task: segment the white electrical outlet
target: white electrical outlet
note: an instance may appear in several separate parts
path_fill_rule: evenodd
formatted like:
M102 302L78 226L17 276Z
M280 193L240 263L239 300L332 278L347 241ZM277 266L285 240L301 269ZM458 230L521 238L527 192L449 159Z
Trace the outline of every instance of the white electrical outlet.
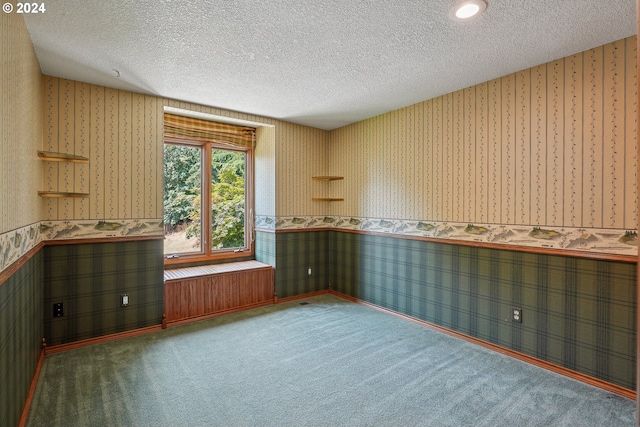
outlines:
M513 308L512 313L512 321L518 323L522 323L522 309L518 308Z
M311 268L308 268L308 276L311 276L312 275L312 271Z
M123 294L122 296L121 294L121 306L124 307L128 306L129 302L129 298L127 294Z

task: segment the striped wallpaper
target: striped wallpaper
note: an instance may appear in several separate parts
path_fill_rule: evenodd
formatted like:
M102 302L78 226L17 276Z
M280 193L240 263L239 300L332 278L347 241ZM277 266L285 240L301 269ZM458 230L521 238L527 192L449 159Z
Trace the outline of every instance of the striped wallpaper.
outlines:
M329 136L331 132L299 125L287 124L276 128L277 135L276 154L277 183L276 206L277 216L298 215L304 211L304 215L327 215L326 208L323 203L312 202L312 197L322 197L324 188L318 181L312 181L311 176L325 175L329 167L328 158Z
M90 158L89 165L47 162L45 166L44 190L85 192L90 194L90 198L78 198L46 199L45 220L155 218L162 218L161 187L161 157L158 150L158 141L161 141L162 107L157 98L68 80L45 77L44 133L43 150L70 153Z
M271 126L264 126L256 129L256 140L261 142L256 144L254 156L255 168L254 178L256 183L260 183L256 187L257 191L254 192L256 211L257 215L270 216L275 216L275 196L276 180L274 171L275 169L275 127Z
M295 212L303 212L308 215L322 214L322 206L311 202L313 186L310 176L315 173L322 173L327 167L329 132L265 118L73 81L45 75L44 126L43 150L83 155L90 159L89 165L49 163L45 167L44 190L86 192L91 195L84 199L46 199L45 221L94 220L157 219L162 218L162 116L165 106L203 113L263 123L257 132L256 163L256 215L284 215Z
M332 184L334 193L345 198L344 202L329 205L331 215L348 217L448 221L462 223L594 228L633 230L637 228L638 214L635 202L637 193L637 119L636 38L628 38L378 116L332 131L328 173L346 177Z
M42 140L42 85L40 68L24 21L21 15L2 13L0 17L0 56L2 60L2 73L0 79L0 235L38 222L41 218L41 201L36 195L41 184L42 176L41 162L36 155ZM24 197L30 194L34 197Z

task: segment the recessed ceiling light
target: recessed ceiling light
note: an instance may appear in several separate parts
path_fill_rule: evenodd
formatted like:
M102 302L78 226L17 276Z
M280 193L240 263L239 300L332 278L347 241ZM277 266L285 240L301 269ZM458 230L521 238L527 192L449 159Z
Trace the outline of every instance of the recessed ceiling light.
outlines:
M459 3L450 11L449 15L450 19L460 22L465 22L470 20L482 13L487 7L486 1L482 0L466 0Z

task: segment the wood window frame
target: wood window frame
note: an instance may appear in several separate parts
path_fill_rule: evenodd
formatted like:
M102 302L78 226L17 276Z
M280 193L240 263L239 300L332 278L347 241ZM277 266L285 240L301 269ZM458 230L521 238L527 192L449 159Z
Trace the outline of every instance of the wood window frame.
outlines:
M165 138L162 145L170 144L202 148L201 163L203 188L202 189L202 204L201 213L207 205L209 214L201 215L201 234L207 234L206 242L202 244L202 253L183 253L173 257L169 254L163 254L165 265L175 265L201 263L216 261L246 259L255 257L254 213L255 209L254 186L254 174L255 170L254 153L254 148L231 148L227 145L210 142L193 141L176 138ZM212 250L210 242L211 222L210 208L211 204L210 198L211 194L210 188L211 182L211 152L216 149L240 152L245 152L245 213L244 217L245 245L241 250L233 249Z

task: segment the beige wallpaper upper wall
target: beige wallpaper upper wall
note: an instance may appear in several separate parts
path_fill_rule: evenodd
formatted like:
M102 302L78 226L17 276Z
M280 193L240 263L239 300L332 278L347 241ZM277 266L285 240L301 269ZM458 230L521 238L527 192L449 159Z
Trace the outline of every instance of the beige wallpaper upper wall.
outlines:
M636 120L637 114L636 41L634 36L616 42L388 113L331 132L330 173L346 177L335 184L334 192L345 197L345 201L331 204L332 215L394 219L407 219L484 224L514 224L540 226L637 229L637 150Z
M319 181L312 181L313 176L328 175L329 164L328 160L330 133L326 131L299 125L289 124L285 126L278 126L276 141L287 143L277 143L276 161L278 190L276 200L277 216L316 216L329 214L325 203L311 201L313 197L324 197L326 190Z
M71 191L89 193L89 198L60 198L46 199L45 220L60 220L162 218L161 185L162 103L161 99L74 81L45 76L44 136L43 150L68 153L88 157L89 165L52 162L46 165L43 186L48 191Z
M256 146L254 159L255 165L255 203L256 215L263 216L275 217L276 208L275 203L276 198L275 149L275 126L264 126L256 129L256 141L260 141Z
M37 196L42 176L42 163L36 155L42 141L42 111L43 95L41 71L22 15L2 13L0 17L0 57L2 61L2 74L0 80L0 234L38 222L41 218L41 199Z
M272 141L256 150L256 215L274 216L337 215L345 216L481 223L543 225L574 227L636 229L636 112L635 37L601 47L395 111L330 132L279 121L45 76L44 149L89 154L89 166L47 165L43 185L49 189L70 189L90 192L89 199L47 199L45 220L161 218L161 118L164 105L264 123L270 127L261 132ZM329 183L310 180L313 175L343 175L345 180ZM312 202L311 197L344 196L346 201L333 203Z
M85 192L90 193L88 198L47 199L44 219L52 221L91 220L158 219L162 217L162 117L165 106L265 124L257 133L256 164L256 215L271 216L320 214L320 206L311 202L312 186L311 173L322 173L327 164L329 132L267 118L250 115L68 80L45 76L44 123L44 149L89 157L89 165L59 164L53 163L46 165L42 187L47 190Z

